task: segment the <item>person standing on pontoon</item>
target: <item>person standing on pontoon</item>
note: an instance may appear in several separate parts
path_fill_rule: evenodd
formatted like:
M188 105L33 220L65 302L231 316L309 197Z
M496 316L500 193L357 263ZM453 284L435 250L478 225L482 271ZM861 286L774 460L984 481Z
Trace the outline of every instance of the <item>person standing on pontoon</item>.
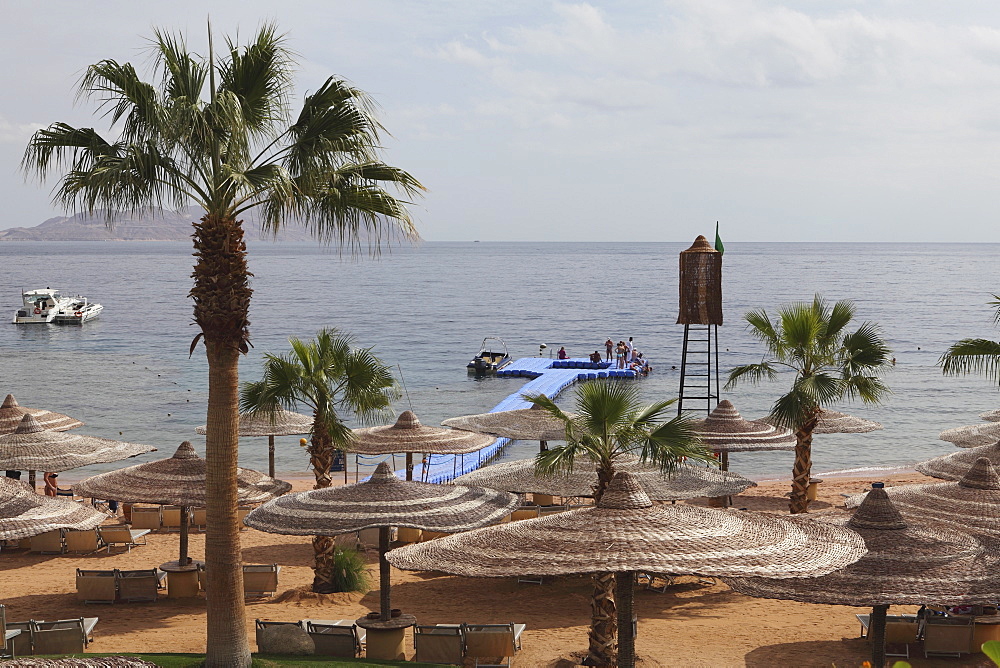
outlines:
M613 350L615 345L610 337L608 337L605 343L606 353L605 361L611 362Z

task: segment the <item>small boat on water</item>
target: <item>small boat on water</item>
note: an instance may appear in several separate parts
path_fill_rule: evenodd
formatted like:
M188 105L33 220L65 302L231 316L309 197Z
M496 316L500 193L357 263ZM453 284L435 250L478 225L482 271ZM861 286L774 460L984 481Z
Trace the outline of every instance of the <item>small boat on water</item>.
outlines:
M45 323L80 325L99 316L103 309L102 304L92 303L85 297L79 295L71 297L63 297L59 290L47 288L26 291L22 293L22 307L16 311L13 320L13 324L47 324Z
M504 341L498 337L485 337L479 352L467 365L467 370L478 374L495 373L512 362Z

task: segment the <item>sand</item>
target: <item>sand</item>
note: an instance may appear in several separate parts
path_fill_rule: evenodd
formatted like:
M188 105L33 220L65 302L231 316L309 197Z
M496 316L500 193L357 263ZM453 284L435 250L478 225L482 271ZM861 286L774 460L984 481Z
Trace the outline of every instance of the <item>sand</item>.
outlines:
M643 665L696 667L859 666L870 654L868 643L860 638L856 615L866 609L754 599L734 593L724 585L686 577L663 593L637 589L635 607L639 619L636 646ZM158 533L148 536L148 544L124 554L38 555L19 550L0 552L0 602L7 606L7 620L101 617L90 652L203 652L205 643L205 601L162 598L154 603L86 605L75 600L74 569L149 568L177 558L177 533ZM586 646L591 585L586 577L553 578L542 585L518 584L514 578L476 579L392 570L392 605L414 615L421 624L518 622L528 624L514 666L572 667ZM244 562L281 564L279 596L246 605L246 628L253 645L255 619L283 620L356 618L378 608L378 592L318 596L306 592L312 579L312 549L308 538L272 535L249 529L242 533ZM843 503L842 493L862 492L876 478L894 484L926 482L930 479L913 472L875 478L827 478L810 510L837 510ZM787 513L786 482L765 482L734 499L737 508ZM991 666L982 654L956 659L910 659L913 666ZM190 554L196 558L204 554L204 537L196 532L191 537ZM367 551L374 583L377 587L377 550ZM299 479L295 488L308 489L310 482ZM915 611L905 606L891 608L893 613ZM408 658L412 658L412 641L408 640Z

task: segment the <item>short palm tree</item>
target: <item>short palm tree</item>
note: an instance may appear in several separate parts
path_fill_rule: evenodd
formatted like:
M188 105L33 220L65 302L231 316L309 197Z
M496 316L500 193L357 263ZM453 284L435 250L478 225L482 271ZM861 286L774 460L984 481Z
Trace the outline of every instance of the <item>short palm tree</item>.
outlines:
M524 395L526 399L562 421L566 427L566 444L539 453L536 457L536 471L543 476L571 470L577 457L589 459L594 465L597 476L594 486L595 503L600 500L615 472L616 461L628 456L638 456L641 460L658 466L668 475L684 458L715 463L713 455L704 448L694 432L689 418L675 415L664 421L669 408L677 400L667 400L644 406L639 399L638 389L634 384L610 382L585 382L578 390L575 410L578 416L572 419L547 397ZM616 645L617 621L614 599L615 573L600 573L595 575L595 589L592 599L592 620L589 635L588 661L589 665L617 665Z
M945 375L961 375L971 373L981 374L993 380L1000 381L1000 342L979 338L960 340L948 348L939 361ZM1000 324L1000 295L993 295L994 300L988 303L997 308L994 318L994 324Z
M797 513L807 512L807 490L811 473L811 452L812 436L823 407L845 399L859 398L867 404L878 404L890 391L879 376L891 367L890 352L876 323L865 322L854 332L845 331L856 313L853 303L846 300L838 301L830 308L818 294L811 303L799 302L780 307L775 323L762 308L745 314L750 334L765 345L772 359L731 369L726 387L731 388L743 381L757 383L764 379L775 380L780 369L794 373L791 390L774 401L770 414L773 423L795 430L796 439L790 512Z
M265 229L276 233L289 216L303 221L318 238L357 249L365 240L374 251L386 237L417 237L404 201L392 195L386 186L410 196L423 189L416 178L379 160L380 124L374 119L368 95L333 76L304 98L296 116L290 114L293 57L273 25L265 25L243 46L227 40L223 57L215 59L210 37L207 59L190 51L181 37L157 30L149 48L153 57L153 83L143 80L132 65L107 59L87 68L79 85L79 96L97 101L115 136L108 139L94 129L55 123L33 134L23 158L23 168L42 177L61 171L54 199L65 208L113 218L162 206L182 207L194 203L204 213L192 226L196 260L193 277L194 320L200 330L190 349L203 337L209 370L206 452L207 468L207 656L207 666L249 666L251 658L245 629L236 487L238 443L238 358L248 350L250 289L242 217L255 213Z
M336 329L322 329L312 341L290 338L291 353L284 356L265 354L261 380L243 384L240 405L241 411L254 414L272 414L281 408L293 410L303 405L311 409L314 419L310 443L307 448L316 480L315 489L331 486L330 469L337 450L347 450L352 436L351 430L340 417L346 411L365 423L383 417L396 395L396 385L390 368L374 355L370 349L354 348L352 337L338 333ZM320 593L334 592L335 544L331 536L313 536L315 556L313 591Z

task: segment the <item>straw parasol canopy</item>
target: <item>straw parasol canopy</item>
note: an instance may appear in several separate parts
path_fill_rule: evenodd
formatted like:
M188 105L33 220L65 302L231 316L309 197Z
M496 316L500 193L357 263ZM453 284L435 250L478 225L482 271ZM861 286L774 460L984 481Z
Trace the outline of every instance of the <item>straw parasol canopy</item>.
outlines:
M412 453L417 452L429 454L463 454L477 451L493 443L497 439L489 435L465 430L426 426L421 424L416 415L408 410L401 413L394 425L370 427L354 429L350 448L352 452L371 455L407 453L407 480L411 480L413 468Z
M83 422L71 417L58 413L42 409L21 407L13 395L8 394L0 407L0 435L14 432L21 422L24 415L32 415L41 425L45 429L57 431L63 431L83 426Z
M989 411L980 414L979 417L983 420L990 422L1000 422L1000 409L997 409Z
M268 475L273 478L275 474L274 458L275 454L275 436L297 435L311 433L313 426L314 420L311 416L280 409L272 413L241 413L239 417L239 437L254 437L267 436L269 440L268 449L268 458L269 462ZM203 435L207 433L207 425L202 425L195 428L196 433Z
M851 433L867 433L884 429L883 424L840 412L826 409L822 409L817 426L812 433L816 434Z
M992 444L961 450L916 464L914 469L923 474L942 479L955 481L963 478L980 457L986 457L995 467L1000 465L1000 441Z
M24 415L14 433L0 436L0 469L58 472L94 464L118 461L156 450L151 446L95 437L72 434L44 429L33 415Z
M485 433L516 440L533 440L544 441L565 439L566 424L537 405L533 405L529 408L477 414L446 419L441 423L445 426L468 431ZM576 415L572 413L566 413L570 419L576 419Z
M752 596L826 604L873 607L873 665L884 665L884 631L885 611L889 605L919 605L930 601L943 605L992 603L1000 598L1000 574L997 570L999 557L989 552L979 541L965 533L933 524L926 525L913 519L905 521L883 488L875 486L850 518L823 518L824 523L836 524L858 532L863 538L869 553L855 563L828 575L812 579L784 580L754 577L725 580L735 591ZM877 634L874 624L880 619L881 635Z
M172 457L144 463L91 477L76 484L74 488L80 495L126 502L181 506L181 555L179 561L182 566L189 563L187 556L187 507L206 505L206 461L196 454L190 442L184 440ZM253 470L237 468L237 495L240 503L249 504L261 503L292 489L289 483L271 478Z
M939 435L939 439L952 443L958 447L965 448L972 448L990 444L1000 440L1000 423L994 422L965 426L944 430Z
M106 519L106 515L90 506L62 499L38 495L18 482L5 477L0 477L0 540L16 540L33 536L59 529L87 530L97 527Z
M544 494L567 497L591 497L598 478L593 465L587 458L579 458L570 473L558 472L549 476L536 476L534 459L525 459L490 465L456 478L454 483L479 486L519 493ZM615 470L632 472L649 498L657 501L678 500L692 498L726 496L738 494L757 483L735 473L719 471L717 468L684 464L680 465L668 477L658 467L640 463L639 457L623 457L616 460Z
M515 495L495 490L455 485L444 485L398 480L386 462L382 462L367 481L350 485L331 487L283 496L254 509L244 520L248 526L266 532L287 535L334 535L376 527L380 529L380 580L382 621L388 621L390 611L388 562L384 559L389 545L389 528L393 526L409 527L450 533L464 531L500 521L519 505L519 499Z
M617 572L616 600L620 638L620 666L632 665L631 602L633 571L645 571L715 576L751 574L775 577L810 577L828 573L854 562L865 553L862 539L852 531L799 518L681 505L653 505L633 473L617 472L597 506L479 529L393 550L388 555L389 563L404 570L438 571L472 577L502 577L526 574L545 575L599 572Z
M706 419L697 421L691 426L707 448L719 452L743 452L773 450L794 450L796 439L794 433L788 429L774 426L764 421L749 421L743 418L732 403L728 400L722 400Z
M975 534L1000 537L1000 477L988 458L980 457L960 481L891 487L884 491L905 517L915 517L950 524ZM853 496L846 500L845 504L849 509L860 505L867 493Z

